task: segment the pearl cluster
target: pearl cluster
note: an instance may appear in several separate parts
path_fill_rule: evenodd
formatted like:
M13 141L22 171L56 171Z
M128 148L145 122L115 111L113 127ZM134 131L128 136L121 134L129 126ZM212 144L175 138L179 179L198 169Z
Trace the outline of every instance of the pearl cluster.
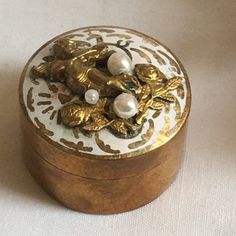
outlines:
M113 109L116 115L121 118L130 118L134 116L138 111L138 102L136 98L131 94L126 93L122 93L115 98L113 105ZM132 74L133 67L132 63L130 59L126 54L122 53L113 53L109 58L107 64L108 69L111 74L114 75L118 75L123 73L126 74ZM99 99L99 92L93 89L89 89L85 94L85 98L86 102L90 104L95 105Z

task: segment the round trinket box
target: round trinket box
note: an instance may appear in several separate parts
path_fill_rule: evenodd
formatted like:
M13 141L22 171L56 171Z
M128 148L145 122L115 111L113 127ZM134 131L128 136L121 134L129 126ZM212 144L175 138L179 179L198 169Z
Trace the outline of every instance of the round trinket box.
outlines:
M58 36L51 40L40 48L30 59L26 65L22 74L19 88L23 137L23 152L24 160L31 174L42 187L51 195L66 206L79 211L98 214L110 214L128 211L145 205L160 195L174 180L178 171L184 151L186 132L186 124L190 109L191 95L189 82L186 72L177 58L168 49L155 39L133 30L119 27L98 26L77 29Z

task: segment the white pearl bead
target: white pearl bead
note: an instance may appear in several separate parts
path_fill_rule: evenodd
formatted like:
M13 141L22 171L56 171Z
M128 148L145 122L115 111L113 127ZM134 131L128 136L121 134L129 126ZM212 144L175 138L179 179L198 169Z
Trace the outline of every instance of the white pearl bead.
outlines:
M129 57L124 53L118 53L116 52L111 55L108 60L107 65L109 72L113 75L118 75L123 73L126 74L131 74L133 68L132 63Z
M119 95L115 98L113 105L113 109L116 115L121 118L130 118L134 116L138 111L138 102L136 98L132 95L127 93L123 93Z
M99 93L96 91L98 90L90 89L86 91L85 94L85 101L90 104L94 104L93 105L97 103L99 99Z

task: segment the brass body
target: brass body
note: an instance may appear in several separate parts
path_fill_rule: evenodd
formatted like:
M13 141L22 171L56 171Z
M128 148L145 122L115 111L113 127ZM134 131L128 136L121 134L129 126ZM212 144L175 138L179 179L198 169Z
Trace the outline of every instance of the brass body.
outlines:
M184 150L186 131L186 124L181 129L175 137L163 146L145 154L132 158L117 160L109 160L90 159L82 156L64 152L49 143L39 136L35 130L22 113L22 121L24 133L23 154L26 165L32 175L43 188L48 193L64 205L69 208L83 212L97 214L111 214L124 212L138 208L150 202L160 195L174 180L178 172L183 154Z
M123 212L135 209L148 203L157 197L172 183L176 176L180 166L184 151L186 137L187 121L190 109L191 99L191 93L187 75L181 63L175 56L186 79L187 92L186 105L183 117L176 130L174 130L169 141L156 144L156 148L152 149L142 149L132 152L132 155L113 155L117 158L108 158L85 153L77 152L55 143L42 133L42 129L35 127L30 120L23 102L22 87L25 71L28 65L27 63L21 78L19 93L20 93L20 101L22 109L21 116L23 136L23 152L24 160L30 172L35 179L50 195L69 208L83 212L97 214L111 214ZM159 42L149 37L144 35L142 36L154 42Z

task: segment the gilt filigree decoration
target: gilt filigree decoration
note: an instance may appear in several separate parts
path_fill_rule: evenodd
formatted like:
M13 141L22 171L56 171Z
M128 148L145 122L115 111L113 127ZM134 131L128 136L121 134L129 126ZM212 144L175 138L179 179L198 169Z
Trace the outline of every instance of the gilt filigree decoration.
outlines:
M58 112L58 122L70 127L75 127L86 133L97 132L104 128L108 128L113 134L121 138L131 138L138 135L147 119L148 113L150 109L155 110L160 113L162 109L176 102L176 98L171 91L181 87L183 78L175 76L169 79L156 67L150 63L148 64L137 64L133 66L131 73L122 73L115 75L110 72L107 66L107 62L112 54L117 52L109 49L109 45L103 42L100 42L94 46L82 42L68 37L65 37L54 42L50 55L43 58L43 62L32 67L30 75L32 80L43 79L48 82L59 82L64 84L77 98L76 100L66 100ZM137 112L132 117L124 118L118 116L114 109L113 105L116 98L123 93L132 95L138 102ZM85 98L85 93L89 90L96 90L99 95L98 101L94 104L88 103ZM138 53L141 53L138 50L132 49ZM146 61L150 62L149 57ZM30 93L29 95L29 103L30 101Z

